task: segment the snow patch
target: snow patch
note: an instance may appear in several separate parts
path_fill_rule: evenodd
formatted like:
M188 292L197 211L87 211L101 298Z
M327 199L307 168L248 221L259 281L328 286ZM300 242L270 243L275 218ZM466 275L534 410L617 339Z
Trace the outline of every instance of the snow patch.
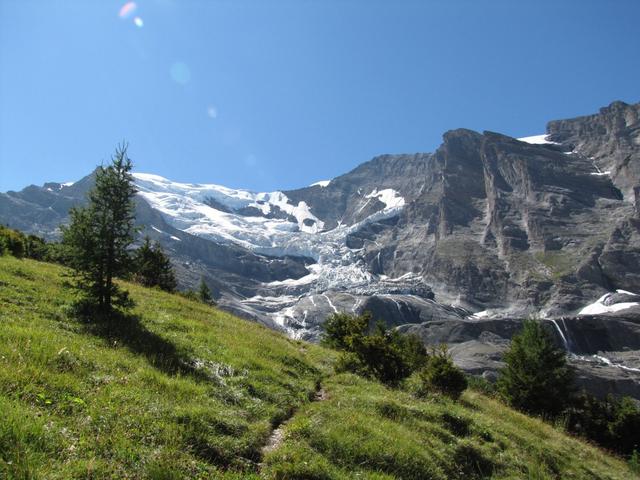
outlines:
M635 293L620 289L617 289L616 292L617 293L621 294L636 295Z
M338 314L339 313L338 310L331 300L327 294L323 294L323 295L327 301L330 307L333 309L334 313Z
M311 184L310 186L315 186L326 187L330 184L331 180L323 180Z
M307 285L312 283L318 279L320 273L316 273L312 272L300 278L296 279L288 279L266 283L266 285L271 286L296 286Z
M323 222L313 215L308 205L303 201L294 206L283 192L256 193L245 190L233 189L213 184L192 184L173 182L158 175L139 173L135 173L134 178L140 196L161 212L170 225L178 229L222 243L236 243L253 250L260 248L272 248L283 243L282 237L289 238L295 232L317 233L324 228ZM232 212L251 206L266 215L273 210L280 210L294 219L268 218L261 216L247 216ZM228 211L220 210L211 205L220 205Z
M538 145L545 144L559 144L556 142L554 142L547 140L548 135L547 134L543 134L541 135L537 135L518 138L518 140L526 143Z
M595 302L583 308L577 315L593 315L616 312L628 309L635 306L640 305L640 302L624 302L618 303L611 305L605 305L604 301L612 294L608 293L601 297ZM618 291L618 293L631 293L624 291Z
M405 205L405 199L401 196L393 189L384 189L379 191L375 189L364 198L376 198L385 204L385 209L391 209L401 207Z

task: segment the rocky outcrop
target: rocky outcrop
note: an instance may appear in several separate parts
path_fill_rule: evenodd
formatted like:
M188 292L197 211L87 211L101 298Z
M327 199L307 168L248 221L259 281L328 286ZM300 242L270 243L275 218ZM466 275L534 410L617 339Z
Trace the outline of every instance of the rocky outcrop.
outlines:
M640 104L629 105L623 102L617 101L606 107L602 108L598 114L580 117L572 119L552 121L547 125L547 132L550 140L572 147L593 162L594 167L601 172L608 172L614 183L624 194L625 198L632 203L636 203L636 193L640 177Z
M381 229L376 236L369 236L365 255L370 261L370 269L394 275L410 272L419 273L433 287L437 297L474 309L503 308L507 314L543 311L548 314L560 314L575 311L588 300L611 287L632 289L637 287L637 277L622 265L638 265L638 224L633 206L621 189L624 185L608 175L599 172L591 159L581 149L587 143L556 133L549 137L565 143L531 144L491 132L481 134L466 130L455 130L445 134L443 144L431 158L425 173L424 186L419 195L406 207L393 228ZM616 131L623 148L635 144L635 129L633 125L626 130ZM600 115L619 115L619 108L614 105ZM633 169L627 169L623 176L635 175ZM638 111L634 105L629 112ZM633 113L626 115L633 121Z
M325 223L325 229L329 230L339 225L352 225L364 219L383 208L384 204L374 197L369 196L372 192L390 189L401 193L407 203L413 200L425 186L424 178L428 171L432 155L421 153L412 155L381 155L359 166L350 172L335 178L325 187L316 185L300 189L287 191L284 193L295 203L303 201L310 206L315 215Z
M611 394L618 395L629 395L640 399L640 309L626 311L622 316L606 315L579 317L565 317L560 319L544 321L547 329L556 341L559 348L567 348L569 362L575 370L578 387L601 397ZM514 318L492 319L466 319L435 320L400 326L400 332L418 335L428 345L447 344L456 364L469 373L481 376L492 381L498 377L499 370L504 366L503 355L508 348L512 337L521 329L522 319Z

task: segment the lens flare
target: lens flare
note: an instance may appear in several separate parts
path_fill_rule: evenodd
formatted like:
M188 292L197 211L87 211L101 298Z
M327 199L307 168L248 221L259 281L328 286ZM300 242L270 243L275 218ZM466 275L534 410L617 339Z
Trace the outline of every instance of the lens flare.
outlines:
M140 28L141 28L144 26L144 22L143 22L142 18L138 17L135 17L133 21L136 26Z
M173 80L177 83L181 85L185 85L190 82L191 76L191 72L189 68L185 63L181 62L177 62L172 64L170 68L170 75Z
M124 19L128 18L135 12L137 8L137 4L134 2L126 2L121 8L119 12L119 17Z
M212 119L213 119L217 118L218 114L217 110L215 106L209 106L207 109L207 115Z

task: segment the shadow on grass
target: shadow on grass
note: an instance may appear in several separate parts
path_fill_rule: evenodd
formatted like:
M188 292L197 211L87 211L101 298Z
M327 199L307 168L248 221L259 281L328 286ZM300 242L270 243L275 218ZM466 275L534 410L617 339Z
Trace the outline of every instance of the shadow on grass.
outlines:
M194 377L198 380L209 380L208 375L196 366L196 363L189 353L178 348L172 342L149 330L141 323L141 319L137 315L129 314L114 310L108 314L92 315L90 321L85 321L85 328L87 332L102 338L113 346L124 346L132 352L144 356L149 363L160 371L170 375L188 375Z

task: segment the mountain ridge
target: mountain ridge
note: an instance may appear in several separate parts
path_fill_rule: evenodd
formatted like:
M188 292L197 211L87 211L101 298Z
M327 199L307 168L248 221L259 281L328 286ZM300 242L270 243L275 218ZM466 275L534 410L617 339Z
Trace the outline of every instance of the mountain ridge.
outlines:
M136 174L138 220L147 235L161 242L173 259L181 286L192 287L204 276L222 307L302 339L317 339L326 316L337 311L359 313L366 309L392 326L429 330L429 322L446 320L463 325L486 318L511 319L534 315L578 318L584 307L616 289L640 293L640 221L638 214L640 183L640 104L613 103L593 115L549 122L546 135L515 139L499 133L456 129L444 133L442 145L433 153L381 155L326 183L281 192L257 193L215 185L176 183L153 175ZM51 238L56 236L57 225L65 221L64 209L80 202L91 182L90 175L70 186L53 184L0 194L0 222ZM479 347L500 350L499 342L479 341ZM625 356L630 368L640 367L640 360ZM460 357L477 355L476 346ZM560 345L563 333L552 329ZM618 321L609 315L612 330ZM640 312L636 304L628 312Z

